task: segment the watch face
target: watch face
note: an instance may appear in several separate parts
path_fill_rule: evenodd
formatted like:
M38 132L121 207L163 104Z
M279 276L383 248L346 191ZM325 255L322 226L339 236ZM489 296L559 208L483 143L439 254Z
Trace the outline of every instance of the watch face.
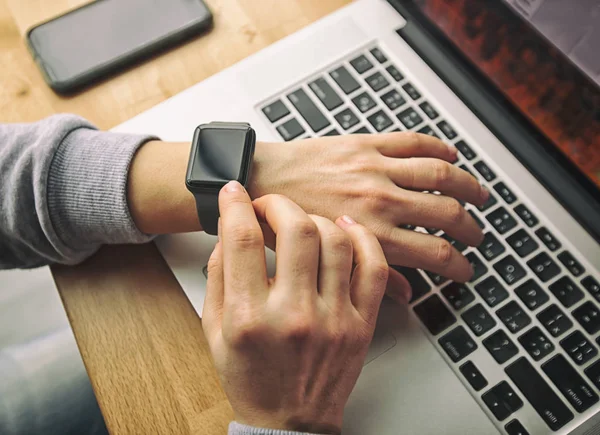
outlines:
M195 189L218 189L231 180L238 180L242 185L246 183L247 170L245 166L249 163L246 157L252 151L253 141L249 140L249 129L235 128L212 128L209 124L198 128L192 145L192 155L190 161L186 180L188 187Z

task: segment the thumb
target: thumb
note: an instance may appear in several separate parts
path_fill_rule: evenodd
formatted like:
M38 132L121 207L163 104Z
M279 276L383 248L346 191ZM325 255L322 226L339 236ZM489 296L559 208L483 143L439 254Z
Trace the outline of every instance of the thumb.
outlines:
M393 299L397 303L404 305L408 303L412 296L412 291L411 286L409 282L403 274L396 270L392 267L390 267L388 276L388 280L386 288L386 295Z
M224 291L222 243L218 242L215 247L209 259L207 267L207 288L202 315L202 322L204 333L210 345L212 339L221 331L221 322L223 309Z

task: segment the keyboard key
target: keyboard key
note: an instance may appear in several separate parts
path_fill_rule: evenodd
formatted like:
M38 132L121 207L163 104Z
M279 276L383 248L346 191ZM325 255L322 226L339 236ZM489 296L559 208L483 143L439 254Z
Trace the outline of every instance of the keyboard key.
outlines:
M425 101L421 103L420 102L419 106L422 110L431 120L436 119L439 115L439 114L435 109L429 102Z
M380 72L376 72L365 79L368 85L376 92L384 88L389 85L388 81Z
M447 138L451 140L457 137L457 134L453 128L444 120L441 121L437 123L438 128L442 131Z
M448 278L442 276L434 273L432 272L427 271L426 273L427 275L437 287L443 284L448 281Z
M600 331L600 310L593 302L587 301L571 312L575 318L588 333L592 335Z
M331 111L338 107L342 105L343 101L336 92L329 84L324 78L320 78L310 83L309 82L309 87L313 92L319 99L327 109Z
M361 86L359 84L343 65L336 69L330 72L330 75L343 91L345 94L349 94L356 90Z
M368 134L372 133L367 127L363 126L358 129L354 131L351 132L351 134Z
M428 125L425 125L425 126L418 130L417 132L422 134L426 134L434 137L439 138L439 137L435 131Z
M534 311L546 303L550 299L546 293L534 280L530 279L524 283L519 286L515 291L516 294L531 311Z
M513 256L509 255L495 264L494 267L496 270L507 284L511 285L523 278L526 274L525 270L518 262Z
M551 259L547 253L542 252L527 262L527 264L533 272L537 275L539 279L545 282L553 278L560 273L560 269L556 263Z
M471 160L477 157L477 155L471 148L464 140L459 140L455 145L456 147L459 151L467 160Z
M376 106L376 102L374 100L369 94L368 92L363 92L351 100L361 113L364 113Z
M496 191L507 204L511 204L515 202L517 199L515 195L513 193L503 182L500 182L496 184L495 183L494 188Z
M505 371L510 378L551 430L556 431L573 419L573 414L553 391L537 371L525 357L521 357L507 367Z
M544 227L542 227L535 232L535 233L546 246L549 250L554 251L558 250L563 245Z
M482 229L486 226L484 224L479 218L473 210L468 210L468 212L475 221L480 228Z
M600 389L600 360L592 364L586 369L584 370L585 374L589 377L592 382L596 387L596 388Z
M485 309L482 304L477 304L462 314L462 318L476 336L480 336L484 334L495 327L496 323L494 319Z
M497 203L497 201L494 195L490 192L489 195L488 199L485 203L480 206L477 207L479 211L483 212L487 210L493 206Z
M436 293L414 307L414 312L432 335L436 335L443 331L456 322L456 318L452 313L445 305Z
M397 114L398 118L407 129L412 129L424 121L417 112L413 108L409 108Z
M531 320L524 310L520 307L518 303L514 301L511 301L496 311L496 314L500 319L504 323L511 333L517 333L530 324Z
M453 282L447 286L442 289L441 292L455 310L459 310L471 303L474 299L474 295L467 287L462 284L457 283Z
M465 244L452 238L446 234L445 233L441 235L441 237L448 241L452 246L460 252L462 252L469 247Z
M266 106L262 110L265 115L269 120L269 121L273 123L286 116L290 113L288 109L285 105L281 100L276 100L276 101Z
M530 435L529 433L517 419L514 419L504 426L507 433L507 435Z
M538 319L553 337L557 337L561 335L566 331L570 329L573 325L572 321L567 317L563 313L558 307L557 305L553 304L539 313L537 317Z
M474 252L470 252L465 256L470 263L473 269L474 273L469 282L474 282L482 276L486 274L488 270L487 266L482 262L478 255Z
M520 257L525 257L538 249L539 245L524 229L520 229L514 233L506 239L508 243L513 249Z
M506 381L503 381L482 395L482 399L486 404L490 410L499 421L503 420L523 406L523 402Z
M335 129L330 130L323 135L324 136L335 136L340 135L339 131L338 130L334 128Z
M410 303L420 298L426 294L431 290L431 287L419 272L415 269L408 268L399 266L391 266L403 275L409 282L411 286L412 290L412 296L409 302Z
M398 82L402 80L404 77L397 68L393 65L389 65L386 69L386 70L394 80Z
M584 296L583 291L579 289L577 285L568 277L564 276L548 287L550 290L559 301L567 308L569 308L581 300Z
M599 398L589 385L569 363L563 355L557 355L541 366L546 374L563 395L566 400L574 407L576 411L582 413L598 402Z
M397 90L394 89L382 95L381 98L382 100L390 110L394 110L400 107L406 103L406 100L402 96Z
M317 107L312 100L311 100L303 89L299 89L287 95L290 101L309 125L314 132L318 132L322 130L330 124L328 120Z
M363 55L361 55L351 60L350 63L359 74L361 74L369 70L373 67L373 64Z
M562 253L558 254L558 258L561 263L568 269L571 274L577 277L581 275L585 272L585 268L567 251L563 251Z
M471 360L467 362L461 365L459 369L460 371L471 386L475 391L480 391L488 385L488 382Z
M346 108L340 112L335 116L336 121L340 124L343 129L347 130L351 128L357 124L359 120L357 116L350 108Z
M438 341L440 345L454 363L459 361L474 351L478 348L477 344L473 341L468 333L463 326L459 326L440 338Z
M517 215L527 226L532 227L538 224L538 220L528 208L525 205L521 204L514 208L514 210Z
M475 286L475 289L478 293L490 307L494 307L503 301L508 297L508 293L499 281L493 276L489 276Z
M371 115L367 118L369 122L374 128L378 132L380 132L391 126L393 123L391 119L382 111L384 110L380 110L375 113Z
M498 364L503 364L518 353L518 349L503 330L498 330L482 341L484 345Z
M597 350L580 331L575 331L559 342L563 348L571 358L577 365L582 365L584 364L596 356L598 352Z
M505 246L490 232L486 232L484 236L483 242L479 245L478 249L486 260L490 261L496 258L506 250Z
M529 354L535 361L539 361L554 351L555 347L540 329L536 326L520 336L518 340Z
M385 63L387 60L387 58L379 48L376 47L372 49L371 48L370 52L377 61L381 63Z
M405 83L402 87L407 94L414 100L420 99L421 95L417 89L410 83Z
M277 129L278 132L286 142L294 139L306 131L295 118L293 118L278 126Z
M500 207L486 216L487 219L492 225L500 234L504 234L512 229L517 225L516 221L504 207Z
M585 278L581 281L581 282L585 289L589 292L591 296L595 298L597 302L600 302L600 285L593 277L589 276Z
M484 179L489 182L490 181L494 180L496 178L496 174L488 167L486 163L481 160L480 160L473 165L475 169L479 172Z

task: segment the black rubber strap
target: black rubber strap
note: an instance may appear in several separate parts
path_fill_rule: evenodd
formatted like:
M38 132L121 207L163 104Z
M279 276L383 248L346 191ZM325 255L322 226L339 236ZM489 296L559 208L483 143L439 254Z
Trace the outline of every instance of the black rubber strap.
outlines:
M217 235L218 229L219 210L218 203L218 192L212 193L207 192L205 193L195 193L195 197L198 215L203 230L208 234L213 235Z

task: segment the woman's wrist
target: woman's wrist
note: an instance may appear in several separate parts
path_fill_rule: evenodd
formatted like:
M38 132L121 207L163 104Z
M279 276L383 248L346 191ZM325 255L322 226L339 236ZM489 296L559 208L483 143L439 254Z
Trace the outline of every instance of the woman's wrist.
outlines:
M140 231L147 234L164 234L197 231L201 230L194 197L185 187L185 178L190 150L190 143L180 142L149 141L138 150L131 164L128 181L128 204L133 220ZM278 167L285 153L280 144L257 142L254 157L251 177L248 184L248 190L252 199L277 190L278 184L276 177L267 175L267 171L272 175L279 172Z
M147 234L161 234L196 231L201 229L196 210L194 197L185 187L185 176L190 149L190 143L182 142L173 142L151 141L143 145L134 156L129 172L127 197L130 213L138 229Z

